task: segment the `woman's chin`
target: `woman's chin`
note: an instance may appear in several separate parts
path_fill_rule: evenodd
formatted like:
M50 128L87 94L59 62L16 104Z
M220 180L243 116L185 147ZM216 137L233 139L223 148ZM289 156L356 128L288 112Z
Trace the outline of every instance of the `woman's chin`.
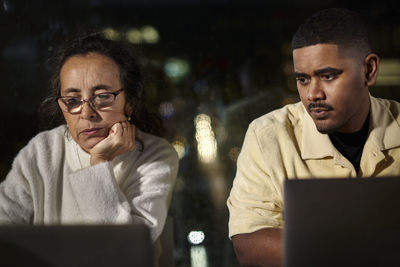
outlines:
M104 139L104 137L93 137L86 140L80 140L78 143L83 150L88 153L92 148Z

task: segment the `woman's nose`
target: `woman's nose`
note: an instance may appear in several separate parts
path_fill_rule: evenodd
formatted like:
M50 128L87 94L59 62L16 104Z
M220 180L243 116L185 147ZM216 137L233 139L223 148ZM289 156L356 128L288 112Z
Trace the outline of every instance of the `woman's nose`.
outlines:
M80 116L84 119L91 119L97 116L97 113L87 100L82 105Z

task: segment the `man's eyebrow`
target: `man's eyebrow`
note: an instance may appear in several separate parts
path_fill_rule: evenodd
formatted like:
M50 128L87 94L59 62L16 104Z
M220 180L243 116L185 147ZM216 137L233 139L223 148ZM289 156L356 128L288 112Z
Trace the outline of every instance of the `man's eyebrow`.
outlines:
M302 73L294 72L294 77L297 78L309 78L310 76L304 73Z
M344 72L343 71L342 69L338 69L330 67L325 67L327 68L324 68L314 71L315 76L316 75L320 75L328 73L331 74L338 75Z

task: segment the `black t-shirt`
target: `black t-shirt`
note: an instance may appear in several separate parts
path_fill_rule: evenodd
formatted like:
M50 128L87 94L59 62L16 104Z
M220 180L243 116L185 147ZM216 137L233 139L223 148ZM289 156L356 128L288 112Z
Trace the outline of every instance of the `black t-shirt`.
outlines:
M363 150L366 140L368 136L369 124L369 116L368 116L363 126L359 131L352 133L345 133L335 132L328 135L331 141L338 151L350 161L358 173L360 167L360 163Z

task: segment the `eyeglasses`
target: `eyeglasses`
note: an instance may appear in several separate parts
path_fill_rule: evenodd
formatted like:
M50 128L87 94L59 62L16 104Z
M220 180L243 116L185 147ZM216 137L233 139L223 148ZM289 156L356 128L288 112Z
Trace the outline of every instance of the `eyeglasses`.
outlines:
M122 88L114 92L108 92L104 93L96 94L92 96L87 100L76 97L70 96L61 96L57 98L60 107L63 111L68 112L72 114L76 114L81 112L84 103L87 102L93 109L98 110L103 110L103 109L111 106L114 102L118 94L120 94L124 89Z

